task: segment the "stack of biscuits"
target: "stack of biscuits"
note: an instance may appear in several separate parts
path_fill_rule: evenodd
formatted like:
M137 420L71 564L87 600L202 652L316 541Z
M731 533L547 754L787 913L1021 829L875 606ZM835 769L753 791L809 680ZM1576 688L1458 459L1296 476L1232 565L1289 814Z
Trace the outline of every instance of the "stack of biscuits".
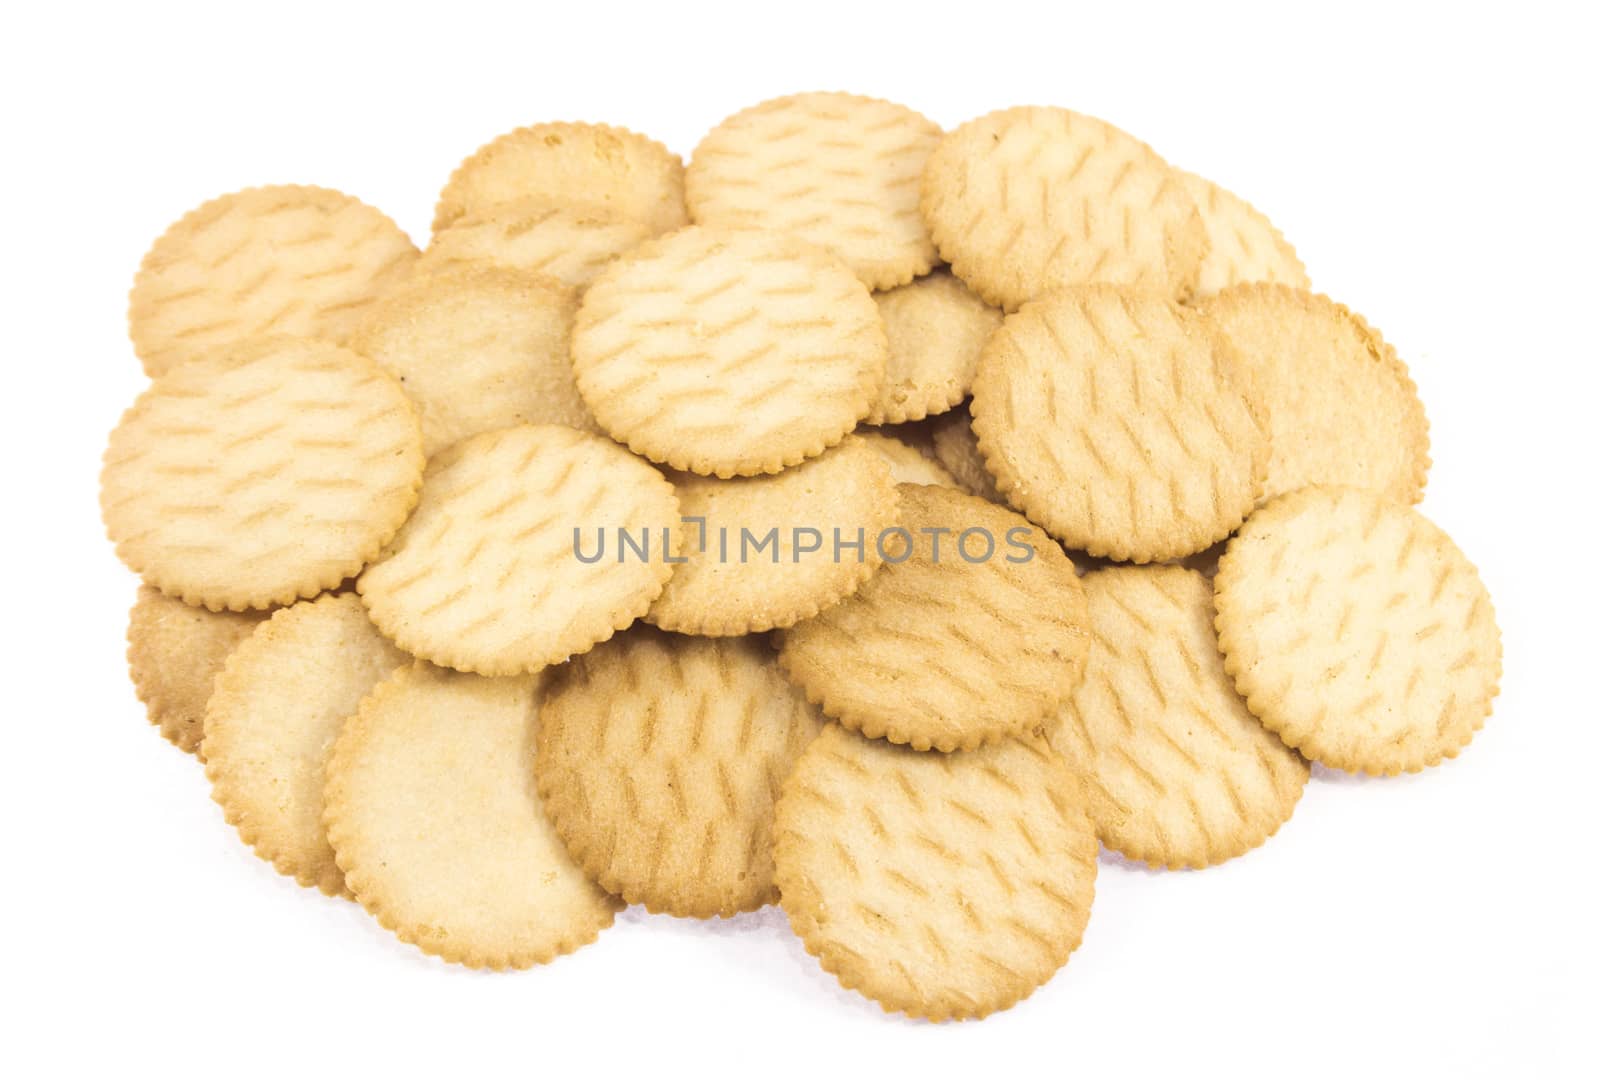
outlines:
M153 724L202 762L228 823L283 875L360 904L398 937L448 961L497 970L541 964L592 941L625 903L688 919L729 916L777 902L822 967L887 1009L936 1020L981 1017L1016 1003L1063 967L1088 925L1100 845L1154 867L1204 869L1260 846L1288 820L1316 764L1377 775L1420 770L1459 753L1488 716L1500 673L1500 637L1485 586L1452 540L1416 510L1430 465L1427 420L1407 368L1374 326L1310 286L1297 254L1261 212L1107 123L1057 107L1008 108L947 131L897 103L809 92L736 112L701 140L688 165L650 138L601 124L542 123L503 134L466 159L445 184L424 252L382 213L338 191L293 185L246 189L199 206L155 241L132 287L129 331L151 383L112 432L101 479L102 515L120 558L143 579L129 629L131 676Z

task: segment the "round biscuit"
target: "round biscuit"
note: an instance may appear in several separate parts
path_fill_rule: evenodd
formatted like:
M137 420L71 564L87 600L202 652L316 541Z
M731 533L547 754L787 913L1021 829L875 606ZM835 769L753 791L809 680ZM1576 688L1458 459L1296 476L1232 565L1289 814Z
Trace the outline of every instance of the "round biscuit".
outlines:
M775 475L726 479L679 474L672 477L685 530L685 563L678 566L644 619L663 629L697 635L730 636L791 626L853 593L882 561L871 540L894 523L898 502L892 470L870 446L854 435L820 455ZM836 539L858 547L835 547Z
M283 874L332 896L346 891L323 825L324 770L327 756L344 723L377 682L411 661L372 626L357 595L343 592L281 608L234 650L219 676L205 714L206 771L214 798L246 844Z
M1057 286L1105 282L1157 292L1181 301L1192 293L1205 249L1205 231L1197 207L1176 173L1150 147L1106 122L1057 107L1016 107L969 121L947 135L929 157L922 184L921 207L940 255L985 301L1009 311Z
M900 485L900 524L877 539L885 562L856 594L784 632L779 659L783 668L825 712L856 732L925 750L968 749L1037 727L1071 692L1082 674L1088 643L1083 592L1071 560L1049 538L1018 515L970 495L943 487Z
M591 431L597 430L576 388L569 351L576 297L570 289L549 278L496 267L466 266L417 277L376 304L351 338L350 347L376 361L398 380L419 411L425 454L431 456L447 446L483 432L522 423L560 424Z
M588 288L579 309L571 347L579 390L602 428L639 454L679 470L723 477L777 472L835 445L865 415L883 380L887 344L882 321L867 289L842 265L822 251L781 235L692 227L650 242L617 262Z
M1227 338L1265 413L1272 440L1262 501L1311 484L1362 487L1410 504L1421 500L1430 465L1428 421L1409 370L1382 336L1361 317L1328 297L1281 285L1244 285L1228 288L1200 307Z
M874 297L885 325L888 348L885 380L864 422L871 424L902 423L949 411L969 395L981 349L1003 320L1002 312L987 305L953 275L941 270Z
M980 451L1004 498L1071 548L1119 560L1158 561L1197 552L1231 533L1255 504L1267 464L1268 435L1227 341L1197 313L1165 298L1104 285L1056 291L1009 316L981 356L970 412Z
M1501 641L1491 600L1475 568L1439 527L1410 507L1355 488L1306 487L1276 499L1252 515L1222 556L1215 580L1218 637L1228 671L1252 712L1287 743L1309 758L1336 769L1380 775L1414 772L1456 756L1471 740L1491 711L1501 672Z
M142 261L129 297L128 330L146 373L153 377L248 338L284 334L343 343L370 304L410 273L418 251L401 229L382 212L338 191L309 186L269 186L236 191L205 203L172 225L154 244Z
M376 562L359 578L358 589L376 625L409 653L441 665L485 675L510 675L535 671L586 650L644 614L673 570L659 544L664 528L679 536L677 498L661 473L608 440L561 426L524 425L485 433L451 447L431 461L416 511ZM648 545L648 554L623 558L620 529ZM601 558L586 558L591 546L608 544Z
M705 136L696 148L686 172L686 197L692 219L698 224L786 232L832 252L872 289L887 289L907 283L933 266L936 256L919 211L919 183L928 156L943 134L938 126L920 114L899 104L845 93L814 92L770 100L730 116Z
M596 205L535 196L504 203L496 203L460 217L435 237L415 265L418 275L472 265L490 265L551 277L572 288L585 288L610 262L655 235L647 224Z
M398 530L416 501L424 464L415 412L398 384L370 360L328 342L267 337L183 365L156 379L124 416L110 438L101 476L101 510L121 560L162 591L214 610L260 608L316 595L356 574Z
M1092 638L1084 678L1047 729L1048 740L1084 781L1085 807L1104 844L1130 858L1169 868L1202 868L1230 859L1264 843L1291 816L1309 776L1309 765L1250 713L1225 672L1216 641L1211 587L1201 573L1172 566L1097 569L1083 578Z
M537 676L492 679L418 664L400 669L375 687L341 731L327 762L325 825L348 888L365 909L402 940L444 960L476 968L518 969L544 963L593 941L612 922L619 904L583 875L567 853L540 804L533 775L538 719Z
M1226 288L1243 283L1276 283L1299 289L1309 288L1309 278L1293 247L1263 213L1237 195L1195 174L1177 170L1177 175L1199 209L1207 239L1207 251L1200 264L1193 298L1207 298Z
M621 217L639 221L657 234L679 228L688 223L683 190L683 166L680 158L654 140L620 127L601 124L552 122L518 128L489 141L461 163L441 190L432 228L436 235L467 215L503 203L534 196L575 204L596 204Z
M822 727L822 717L776 669L768 643L760 638L690 638L639 626L552 672L541 709L536 775L546 810L578 864L605 889L653 912L703 918L754 910L777 899L772 880L771 827L777 791L799 754Z
M920 753L877 740L865 740L830 724L803 753L782 789L774 833L776 879L791 926L824 969L886 1009L936 1021L979 1018L1013 1005L1052 977L1081 942L1094 896L1098 847L1093 829L1081 807L1078 783L1061 758L1037 738L1008 738L995 745L959 754Z

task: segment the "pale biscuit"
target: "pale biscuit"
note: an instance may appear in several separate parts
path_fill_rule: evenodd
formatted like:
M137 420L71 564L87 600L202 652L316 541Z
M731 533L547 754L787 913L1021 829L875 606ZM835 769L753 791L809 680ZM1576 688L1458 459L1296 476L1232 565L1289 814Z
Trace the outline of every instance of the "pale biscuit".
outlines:
M370 360L330 343L286 338L253 341L179 367L156 380L128 410L111 436L101 477L101 513L120 558L152 585L189 603L234 610L288 603L336 586L359 571L396 532L417 500L424 465L417 417L399 385Z
M927 161L920 204L940 254L958 276L988 302L1009 311L1055 287L1100 282L1120 284L1183 299L1192 293L1205 249L1205 230L1197 207L1176 173L1144 143L1100 120L1058 108L1020 107L996 112L964 124L946 136Z
M323 824L324 769L327 756L344 723L375 684L411 661L373 628L357 596L344 592L280 609L232 653L219 676L205 716L206 771L213 797L245 843L281 873L331 896L344 894L344 884Z
M662 548L662 530L671 528L676 545L681 546L678 507L671 485L654 469L608 440L564 427L526 425L485 433L448 449L431 463L417 510L381 556L359 579L358 588L377 627L410 653L445 666L486 675L508 675L535 671L593 647L646 612L673 570ZM621 546L620 529L648 547L648 557ZM605 554L595 562L578 558L588 556L603 542Z
M1083 593L1072 563L1050 539L1020 516L970 495L942 487L900 485L899 530L882 536L884 563L855 595L784 632L779 664L827 714L866 736L946 751L971 748L1037 727L1070 693L1081 677L1088 644Z
M444 186L437 205L433 225L435 235L467 215L503 203L533 196L569 203L596 204L622 217L639 221L658 234L687 225L682 159L654 140L619 127L596 123L539 123L514 130L490 141L461 163Z
M990 336L1002 324L1002 312L987 305L955 277L942 269L896 289L874 296L885 325L888 347L885 381L865 420L869 424L901 423L948 411L969 395L980 352Z
M145 705L149 720L171 744L204 759L202 743L205 706L212 693L214 678L233 649L253 631L265 614L258 612L214 612L184 603L148 585L141 585L129 616L127 661L137 696Z
M1306 756L1334 768L1383 775L1417 771L1455 756L1468 744L1491 710L1501 671L1501 642L1491 601L1477 571L1445 533L1412 508L1355 488L1308 487L1281 497L1252 515L1224 553L1215 579L1218 635L1228 671L1250 708L1265 725Z
M568 202L536 196L492 205L462 216L436 235L415 266L417 275L469 265L490 265L548 276L576 289L586 287L610 262L655 235L647 224L593 204Z
M553 279L501 268L470 266L418 277L381 300L354 334L349 347L373 359L397 378L417 408L422 424L424 451L429 456L454 443L483 432L522 423L560 424L591 431L597 430L576 388L569 352L577 296Z
M776 669L768 643L759 637L705 640L635 628L551 673L541 711L536 775L546 810L578 864L605 889L654 912L701 918L750 911L777 900L772 878L771 833L774 801L796 758L822 727L822 717Z
M893 475L881 456L859 438L852 436L819 456L776 475L723 480L680 473L673 477L685 534L684 564L678 566L645 618L661 628L688 634L730 636L791 626L853 593L882 562L874 541L880 532L895 523L898 503Z
M893 435L870 429L858 429L854 436L862 441L888 465L894 482L945 486L959 489L961 486L943 465L914 446Z
M1262 500L1312 484L1362 487L1408 504L1420 501L1430 465L1428 421L1406 366L1377 331L1356 313L1322 295L1276 285L1243 285L1228 289L1203 303L1202 309L1231 341L1240 365L1249 375L1256 396L1265 407L1272 443Z
M706 225L783 231L831 251L873 290L903 285L933 267L936 254L919 212L919 186L926 159L943 134L938 126L917 112L892 102L842 93L804 93L768 101L730 116L705 136L695 150L686 173L686 197L693 221Z
M327 762L325 825L350 892L384 927L425 952L471 967L501 970L543 964L593 941L612 921L619 904L589 880L573 862L540 805L533 774L537 727L537 676L493 679L416 664L399 670L375 687L344 727Z
M1227 860L1264 843L1291 816L1309 776L1309 765L1250 714L1225 672L1216 642L1211 588L1201 573L1176 567L1115 567L1090 573L1083 578L1092 640L1084 679L1047 729L1048 739L1084 781L1085 805L1103 843L1126 856L1158 866L1200 868Z
M955 479L960 488L971 494L1003 506L1007 504L1005 497L998 489L979 448L977 439L972 430L969 409L962 407L934 418L931 434L931 441L935 458Z
M1008 501L1069 546L1094 555L1141 562L1174 558L1200 550L1232 533L1256 502L1267 463L1268 436L1226 340L1195 312L1162 297L1103 286L1059 290L1010 315L982 354L972 402L972 427L989 470Z
M651 242L618 261L588 289L579 310L571 348L580 392L601 426L637 453L680 470L723 477L778 472L837 443L865 415L883 380L887 344L881 319L867 289L841 265L821 251L784 236L693 227Z
M776 813L775 860L782 905L804 946L842 983L893 1010L936 1021L976 1018L1012 1006L1054 975L1082 940L1094 894L1098 844L1081 804L1077 781L1059 757L1037 738L1009 738L996 745L960 754L928 754L857 737L830 724L801 756L783 789Z
M1177 170L1177 175L1199 209L1207 236L1207 251L1200 265L1193 297L1198 298L1212 296L1226 288L1243 283L1276 283L1299 289L1309 288L1309 277L1294 249L1265 215L1237 195L1195 174Z
M130 295L128 318L130 336L147 374L153 377L250 337L283 334L343 342L371 303L409 274L419 253L406 235L386 215L350 196L321 187L271 186L230 193L201 205L169 228L145 255Z

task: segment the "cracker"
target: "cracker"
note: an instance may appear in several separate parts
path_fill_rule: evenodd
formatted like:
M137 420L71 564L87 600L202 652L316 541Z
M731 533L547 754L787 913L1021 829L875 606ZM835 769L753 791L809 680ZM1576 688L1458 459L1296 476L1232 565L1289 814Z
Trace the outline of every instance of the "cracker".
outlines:
M205 715L206 771L213 797L245 843L283 874L329 895L343 895L345 886L322 822L325 761L342 725L376 683L411 660L381 636L369 621L358 597L346 592L281 608L234 650L218 678Z
M802 93L765 102L727 118L699 142L686 173L686 196L692 218L699 224L786 232L831 251L873 290L903 285L932 268L937 257L919 212L919 184L927 157L942 136L940 128L921 114L892 102L842 93Z
M960 485L944 466L915 447L897 437L876 430L858 429L854 437L862 441L888 465L894 482L945 486L959 489Z
M328 761L325 823L338 863L355 898L387 929L426 952L469 967L501 970L545 963L593 941L613 920L618 903L585 877L568 855L539 802L533 775L537 727L537 677L492 679L417 664L399 670L376 686L341 732Z
M145 255L131 291L128 317L130 337L147 374L156 377L187 361L198 359L250 337L284 334L343 342L372 302L408 275L419 253L409 239L388 216L348 195L320 187L269 186L234 192L201 205L169 228Z
M1203 304L1203 310L1232 342L1239 361L1266 410L1272 443L1262 500L1312 484L1362 487L1408 504L1420 501L1430 465L1428 421L1407 368L1383 337L1360 316L1323 295L1276 285L1241 285L1224 291Z
M1176 169L1177 176L1198 207L1206 233L1207 249L1199 267L1194 293L1195 299L1211 296L1230 286L1251 282L1278 283L1301 289L1309 288L1309 278L1292 245L1261 211L1231 192L1195 174Z
M551 673L541 713L536 775L547 812L578 864L605 889L653 912L703 918L754 910L777 899L772 877L771 834L774 801L796 758L822 727L822 718L776 669L768 644L762 638L705 639L636 628Z
M1005 496L998 490L979 449L977 439L972 430L969 409L963 407L936 417L932 428L931 439L936 460L954 477L959 487L968 493L1000 505L1006 505Z
M921 749L968 749L1035 727L1067 697L1081 676L1088 644L1083 593L1072 563L1049 538L1016 514L950 488L900 485L900 534L887 534L882 541L885 562L855 595L785 632L779 664L825 712L854 731Z
M315 595L355 574L395 534L416 501L424 462L418 421L401 388L372 361L330 343L268 337L183 365L154 381L112 432L100 479L103 521L122 561L163 592L215 610L265 607Z
M926 754L856 737L830 724L803 754L783 788L776 812L775 861L782 906L808 951L846 987L877 1001L884 1009L935 1020L979 1018L1014 1005L1055 974L1082 940L1094 894L1098 844L1081 806L1077 782L1060 758L1040 740L1015 738L961 755Z
M579 309L572 348L579 390L603 429L638 453L679 470L724 477L780 471L837 443L865 413L882 383L887 345L882 322L866 288L839 263L818 250L784 236L693 227L651 242L616 263L589 288Z
M468 266L416 278L378 303L352 337L351 348L375 360L399 380L421 415L424 452L430 456L449 445L483 432L520 423L560 424L592 431L597 429L576 389L569 352L576 298L571 290L548 278L500 268Z
M881 456L854 435L808 462L774 475L723 480L678 473L673 480L686 533L684 558L645 618L661 628L689 634L728 636L791 626L853 593L882 562L873 540L894 523L898 503L893 475Z
M377 626L409 653L442 665L486 675L509 675L535 671L586 650L644 614L675 567L665 561L661 532L670 527L675 551L682 549L676 497L661 474L610 441L565 427L526 425L485 433L453 447L431 463L418 508L379 560L359 578L358 588ZM621 529L648 545L648 557L621 547ZM578 540L586 557L605 542L603 557L591 562L579 558Z
M948 411L969 395L980 351L1002 320L1002 312L988 306L948 271L937 271L906 285L874 296L885 326L888 345L885 381L865 420L870 424L901 423Z
M649 225L594 204L575 203L536 196L492 205L464 215L436 235L415 266L417 275L468 265L491 265L543 275L575 288L584 288L612 261L654 235Z
M1084 679L1047 729L1049 741L1084 780L1086 809L1104 844L1130 858L1169 868L1200 868L1221 862L1261 845L1291 816L1309 776L1309 765L1250 714L1224 670L1216 642L1211 588L1201 573L1176 567L1113 567L1083 577L1092 640Z
M1120 284L1183 299L1193 291L1205 245L1205 230L1197 207L1175 171L1144 143L1103 121L1059 108L1021 107L996 112L967 123L948 134L928 159L920 204L941 257L987 302L1010 311L1054 287L1099 282Z
M561 202L598 205L619 216L641 222L658 234L687 225L682 160L656 141L623 128L601 124L540 123L513 130L490 141L460 164L441 191L432 228L436 235L465 216L495 205L534 196Z
M1140 562L1176 558L1205 548L1235 530L1257 500L1267 462L1267 435L1226 341L1195 312L1164 298L1103 285L1054 292L1009 317L981 356L970 412L982 455L1008 501L1069 546L1093 555Z
M211 696L214 678L231 651L252 632L265 613L214 612L184 603L148 585L141 585L129 616L127 657L132 681L139 700L145 704L149 720L167 740L180 749L203 758L202 743L205 706Z
M1218 636L1228 671L1253 714L1304 755L1333 768L1383 775L1417 771L1459 754L1490 714L1501 671L1501 644L1492 604L1475 568L1441 529L1412 508L1358 489L1309 487L1281 497L1253 514L1227 548L1215 578Z

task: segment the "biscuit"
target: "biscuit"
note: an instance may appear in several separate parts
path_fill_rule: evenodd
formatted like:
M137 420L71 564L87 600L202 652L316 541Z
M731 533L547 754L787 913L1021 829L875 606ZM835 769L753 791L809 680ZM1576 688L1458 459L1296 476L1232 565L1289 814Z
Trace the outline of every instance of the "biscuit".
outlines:
M1085 806L1104 844L1130 858L1169 868L1201 868L1230 859L1264 843L1290 817L1309 776L1308 763L1253 717L1235 691L1216 646L1211 588L1202 574L1174 566L1118 567L1089 573L1083 580L1092 639L1084 679L1047 729L1048 740L1084 781Z
M155 380L112 432L101 476L101 508L107 530L123 562L165 593L216 611L285 604L335 586L356 573L395 534L416 501L424 465L417 417L400 387L372 361L330 343L268 337L184 365Z
M960 489L960 485L944 466L915 447L895 436L869 429L858 429L854 436L868 446L888 465L894 482L945 486Z
M899 530L879 537L884 563L853 596L785 632L779 658L782 667L826 713L854 731L923 749L968 749L1037 727L1070 693L1082 675L1088 643L1083 592L1071 561L1049 538L1018 515L961 492L939 487L900 485Z
M733 228L756 228L788 233L830 251L872 289L894 288L933 268L936 254L919 212L919 184L927 158L943 132L922 114L890 102L844 93L804 93L765 102L727 118L701 140L686 171L686 197L692 219L700 224Z
M923 754L875 740L863 740L831 724L807 747L784 786L776 811L775 862L782 907L805 946L839 981L891 1010L936 1021L979 1018L1015 1004L1054 975L1082 940L1093 899L1098 847L1093 829L1082 810L1077 782L1061 759L1037 738L1009 738L996 745L962 754Z
M648 225L593 204L574 203L537 196L489 206L462 216L436 235L415 266L418 275L464 266L489 265L547 276L574 288L585 288L611 261L655 235Z
M1303 755L1336 769L1380 775L1416 772L1459 754L1491 712L1501 670L1501 644L1492 604L1475 568L1440 528L1409 507L1354 488L1308 487L1278 498L1251 516L1222 557L1215 581L1218 636L1228 672L1253 713Z
M552 279L506 269L470 266L417 277L379 302L351 338L350 347L374 360L398 379L420 414L424 451L429 456L454 443L483 432L522 423L560 424L591 431L597 429L576 389L569 352L576 296Z
M342 895L345 888L323 825L324 765L342 725L375 684L411 661L373 628L357 596L345 592L279 609L232 653L218 678L205 715L206 771L213 797L245 843L283 874L329 895Z
M588 943L612 923L619 904L586 878L568 855L539 802L533 775L537 727L537 677L489 679L419 664L401 669L375 687L340 733L327 763L325 825L348 887L365 909L402 940L449 962L498 970L543 964Z
M1197 175L1176 169L1175 173L1199 209L1207 239L1207 251L1200 265L1193 297L1197 299L1212 296L1226 288L1243 283L1277 283L1300 289L1309 288L1309 278L1293 247L1263 213L1237 195Z
M989 303L1009 311L1055 287L1100 282L1119 284L1183 299L1193 292L1205 246L1205 229L1195 203L1175 171L1144 143L1100 120L1058 108L1020 107L996 112L964 124L946 136L929 157L922 183L921 208L939 252L955 273Z
M656 141L617 126L581 123L542 123L513 130L490 141L461 163L441 191L432 228L436 235L465 216L502 203L535 196L559 202L597 205L617 215L641 222L658 234L689 223L684 200L684 172L681 159Z
M973 430L986 463L1007 500L1071 548L1094 555L1141 562L1174 558L1200 550L1230 534L1255 504L1267 463L1268 438L1226 341L1196 313L1165 298L1103 286L1065 289L1032 303L1008 318L981 356L971 409Z
M653 912L703 918L754 910L777 899L772 880L771 833L774 801L794 761L822 727L822 718L776 670L768 644L760 638L696 639L637 627L552 672L541 709L536 775L546 810L579 866L606 890Z
M865 420L870 424L901 423L948 411L969 395L979 355L988 338L1002 323L1002 312L988 306L948 271L937 271L911 283L874 296L885 325L888 347L885 381Z
M172 225L145 255L129 297L128 326L135 350L151 378L250 337L281 334L343 342L369 305L410 273L418 252L407 236L386 215L348 195L319 187L275 186L240 190L205 203Z
M962 407L934 418L931 434L931 440L935 458L955 479L959 487L968 493L1000 505L1006 505L1005 497L998 489L979 450L977 439L972 430L969 409Z
M639 454L679 470L723 477L778 472L837 443L865 415L883 380L887 345L882 321L868 291L847 269L820 251L783 236L693 227L651 242L615 263L584 294L573 335L572 352L579 389L601 427Z
M775 475L723 480L678 473L673 479L685 533L685 563L676 567L645 619L663 629L710 636L730 636L790 626L853 593L882 562L873 538L894 523L898 503L893 475L881 456L860 439L849 435L841 444L808 461Z
M1277 285L1243 285L1225 290L1203 303L1202 309L1229 339L1267 414L1272 443L1262 501L1311 484L1361 487L1409 504L1420 501L1430 465L1428 421L1406 366L1376 330L1349 309L1321 295Z
M681 549L678 508L672 487L656 470L605 439L564 427L524 425L481 434L444 452L431 463L417 509L379 559L359 578L358 589L376 626L408 652L441 665L486 675L509 675L535 671L586 650L644 614L675 567L664 560L663 530L670 528L676 551ZM619 530L625 530L643 548L624 549ZM599 549L601 558L579 559Z
M138 699L145 704L149 720L167 740L180 749L204 758L201 748L205 707L212 693L213 680L231 651L255 629L265 613L212 612L204 608L188 605L148 585L141 585L129 616L127 661Z

